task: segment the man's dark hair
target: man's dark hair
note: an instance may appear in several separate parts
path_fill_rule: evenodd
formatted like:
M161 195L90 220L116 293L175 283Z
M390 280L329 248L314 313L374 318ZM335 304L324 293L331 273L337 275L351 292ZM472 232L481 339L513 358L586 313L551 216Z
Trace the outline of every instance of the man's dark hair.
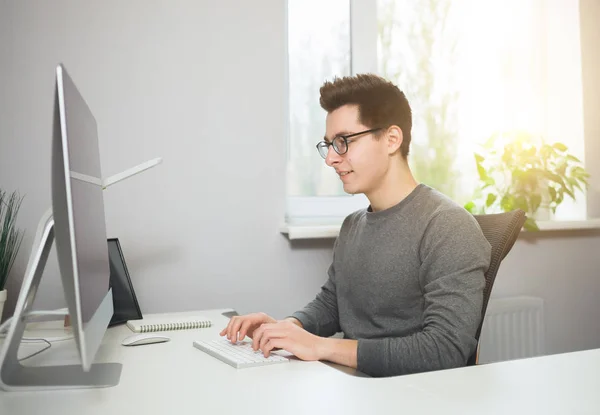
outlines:
M408 155L411 138L412 118L411 109L405 94L395 85L382 77L372 74L358 74L360 75L336 78L332 81L325 82L320 89L320 105L328 114L345 105L358 105L359 121L370 128L386 128L396 124L403 132L403 141L400 148L401 155L406 159Z

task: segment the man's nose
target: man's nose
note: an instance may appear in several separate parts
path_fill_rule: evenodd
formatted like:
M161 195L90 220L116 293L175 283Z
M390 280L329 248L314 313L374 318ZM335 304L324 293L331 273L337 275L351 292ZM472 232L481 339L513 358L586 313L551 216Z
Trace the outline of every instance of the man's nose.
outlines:
M331 167L332 167L336 164L338 164L341 160L341 156L334 150L333 146L330 146L328 150L327 156L325 160L327 165Z

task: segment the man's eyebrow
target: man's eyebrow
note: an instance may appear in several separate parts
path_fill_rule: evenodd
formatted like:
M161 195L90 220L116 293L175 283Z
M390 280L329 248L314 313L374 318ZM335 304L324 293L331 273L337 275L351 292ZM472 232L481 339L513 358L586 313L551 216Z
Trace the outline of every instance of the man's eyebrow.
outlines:
M353 133L346 130L344 130L339 132L333 136L334 138L339 136L343 136L348 135ZM329 140L326 135L323 137L326 142L330 142L333 140Z

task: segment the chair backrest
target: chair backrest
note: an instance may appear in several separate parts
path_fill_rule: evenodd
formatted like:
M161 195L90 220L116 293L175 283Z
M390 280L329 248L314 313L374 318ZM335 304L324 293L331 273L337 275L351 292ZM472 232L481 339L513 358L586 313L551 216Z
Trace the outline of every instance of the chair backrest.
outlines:
M485 282L482 312L482 318L476 333L476 338L478 342L483 324L484 318L492 289L501 261L505 258L513 246L526 220L526 216L523 210L517 209L512 211L503 213L493 214L474 215L482 230L485 237L491 245L491 260L490 265L485 274ZM467 363L468 367L477 363L477 350L469 359Z

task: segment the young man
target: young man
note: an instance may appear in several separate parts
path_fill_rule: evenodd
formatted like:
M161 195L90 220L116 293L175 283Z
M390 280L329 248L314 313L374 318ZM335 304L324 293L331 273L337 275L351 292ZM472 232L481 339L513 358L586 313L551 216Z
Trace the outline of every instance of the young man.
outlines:
M251 336L255 350L260 349L266 357L275 348L284 349L304 360L325 360L355 368L371 376L390 376L464 366L476 347L475 333L481 318L485 272L490 262L491 248L472 215L447 197L414 179L407 161L411 136L411 110L405 95L395 85L377 76L368 74L337 79L322 86L320 104L327 111L325 139L316 146L328 165L336 170L347 194L363 193L369 198L369 207L351 214L344 221L334 246L333 261L329 269L327 280L313 301L287 319L279 321L263 313L233 317L220 334L233 342ZM343 331L344 339L329 337Z

